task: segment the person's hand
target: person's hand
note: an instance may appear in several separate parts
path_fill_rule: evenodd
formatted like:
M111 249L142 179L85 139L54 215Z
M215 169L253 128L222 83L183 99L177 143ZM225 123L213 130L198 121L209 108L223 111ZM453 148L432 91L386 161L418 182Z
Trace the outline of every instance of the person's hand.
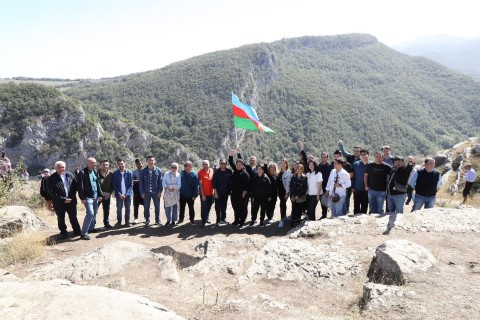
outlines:
M161 198L162 193L160 193L162 192L158 193L158 199L162 199Z
M236 152L232 149L230 150L228 155L230 156L228 157L233 157L235 153Z
M303 150L304 149L304 145L303 141L299 141L298 144L300 149Z
M97 201L100 203L102 201L102 197L98 197Z
M204 203L206 200L206 196L204 195L203 194L201 198Z
M343 186L341 184L337 182L336 184L335 182L335 186L338 188L341 188Z
M215 200L216 199L218 199L218 194L216 192L214 195Z
M254 199L253 196L251 200L252 204L254 203Z
M68 198L66 198L64 202L66 204L68 204L72 202L72 199ZM82 202L84 201L83 199Z
M284 198L286 199L284 200L288 200L289 196L289 193L286 193Z
M144 194L140 196L143 198L141 199L145 199L146 197L146 195Z
M237 147L237 153L241 153L241 151L240 147Z
M264 159L264 164L267 164L268 163L268 159L266 156Z
M271 197L270 197L267 199L269 203L271 201Z
M122 200L126 199L126 195L120 195L120 197Z
M82 204L86 206L86 200L81 200ZM71 201L71 199L66 199L65 203L70 203Z

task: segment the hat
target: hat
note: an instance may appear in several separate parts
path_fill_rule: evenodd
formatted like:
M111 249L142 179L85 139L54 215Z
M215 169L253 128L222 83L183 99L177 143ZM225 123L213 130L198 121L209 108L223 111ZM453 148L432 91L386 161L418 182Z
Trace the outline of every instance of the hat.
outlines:
M50 170L47 168L46 168L42 170L44 171L42 172L46 173L50 173Z

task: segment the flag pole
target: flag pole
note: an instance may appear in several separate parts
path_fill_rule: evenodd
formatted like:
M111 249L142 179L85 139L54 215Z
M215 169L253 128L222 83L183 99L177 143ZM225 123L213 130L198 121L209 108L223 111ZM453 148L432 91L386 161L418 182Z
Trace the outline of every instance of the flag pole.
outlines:
M234 129L235 131L236 145L238 151L239 146L237 134L236 128L237 129L236 127Z

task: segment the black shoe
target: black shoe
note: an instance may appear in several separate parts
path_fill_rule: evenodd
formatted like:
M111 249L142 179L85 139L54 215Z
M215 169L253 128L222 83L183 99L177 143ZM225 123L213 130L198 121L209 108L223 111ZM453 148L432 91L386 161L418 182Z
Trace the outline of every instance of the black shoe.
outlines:
M211 221L209 220L207 220L206 223L211 224Z
M172 227L173 229L176 225L175 221L174 223L173 221L171 225Z
M184 222L184 219L179 219L177 224L180 224Z
M146 222L144 226L145 227L150 227L150 223L148 222Z
M201 228L204 228L205 227L205 223L202 223L201 226Z
M171 225L170 224L170 222L168 222L164 225L167 226Z
M80 239L85 240L90 240L91 239L89 235L87 234L83 235L82 236L81 234Z
M81 234L81 232L74 232L73 235L76 236L80 236Z
M107 229L113 228L112 225L108 224L105 224L104 228L105 227Z
M68 233L61 233L60 236L62 240L68 239L69 238Z
M249 227L252 227L256 225L256 221L251 221L249 225Z
M259 224L260 227L264 227L264 223L262 219Z
M90 233L98 233L98 231L95 227L94 229L87 231Z
M191 220L190 223L190 225L195 226L196 226L196 224L194 220Z
M240 221L236 220L232 223L233 226L237 226L238 225Z

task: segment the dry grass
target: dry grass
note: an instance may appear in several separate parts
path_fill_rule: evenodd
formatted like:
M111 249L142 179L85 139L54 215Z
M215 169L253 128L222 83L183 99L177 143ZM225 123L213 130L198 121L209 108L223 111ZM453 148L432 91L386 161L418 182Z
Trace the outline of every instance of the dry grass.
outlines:
M13 238L4 240L0 245L0 267L4 267L15 264L22 263L32 262L44 257L46 241L38 234L31 234L21 233L14 236Z

